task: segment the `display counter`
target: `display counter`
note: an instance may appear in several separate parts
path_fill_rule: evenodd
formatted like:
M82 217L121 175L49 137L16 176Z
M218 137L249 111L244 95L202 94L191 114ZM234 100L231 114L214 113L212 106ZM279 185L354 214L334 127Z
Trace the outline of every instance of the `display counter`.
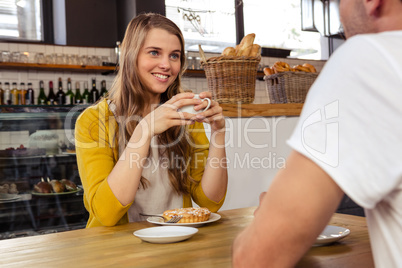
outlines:
M79 177L73 145L71 140L76 118L85 107L78 107L48 106L0 106L0 134L1 138L0 161L0 239L4 239L70 230L84 228L87 220L88 216L83 204L83 191ZM69 180L77 186L76 190L59 192L43 193L35 191L35 185L42 181L55 180L60 181L64 179ZM35 149L31 146L33 142L40 147Z

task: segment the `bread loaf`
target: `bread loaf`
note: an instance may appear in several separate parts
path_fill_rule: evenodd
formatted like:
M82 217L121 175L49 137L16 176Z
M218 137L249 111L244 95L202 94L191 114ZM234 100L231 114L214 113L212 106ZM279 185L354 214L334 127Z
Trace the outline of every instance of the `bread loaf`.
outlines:
M235 48L231 47L226 47L222 53L223 56L235 56L236 54Z
M253 57L257 57L261 55L261 46L257 44L253 44L251 51L249 55L249 56Z
M252 45L253 45L254 39L255 39L255 35L256 34L252 33L250 34L249 34L245 36L244 36L239 45L241 50L242 49L243 49L248 47Z
M51 179L50 184L54 193L59 193L64 192L65 188L64 183L63 185L60 181L56 180L52 180Z
M51 193L52 191L52 186L47 182L42 181L40 182L35 185L34 186L34 191L40 193Z
M292 67L296 70L294 71L306 72L310 72L310 69L301 65L297 65Z
M62 179L60 182L64 185L66 190L69 191L73 191L77 190L77 187L75 183L71 181L66 179Z
M261 46L257 44L253 44L253 43L255 39L255 35L256 34L252 33L243 37L243 38L240 43L233 48L234 47L226 47L222 53L221 55L224 56L238 56L255 57L259 57L261 54Z
M251 45L245 48L241 49L240 48L239 55L240 56L249 56L251 52L253 45Z
M240 45L239 44L235 46L235 56L238 56L240 49Z
M306 63L305 62L302 66L307 68L311 71L309 72L316 73L316 70L314 66L310 64Z
M264 74L266 75L270 75L270 71L273 71L276 75L276 73L287 72L298 72L315 73L316 71L315 67L313 65L306 63L302 65L296 65L292 67L290 67L288 63L284 62L276 61L270 70L268 69L270 68L264 68Z
M266 67L263 69L264 75L268 76L274 74L275 73L274 70L268 67Z

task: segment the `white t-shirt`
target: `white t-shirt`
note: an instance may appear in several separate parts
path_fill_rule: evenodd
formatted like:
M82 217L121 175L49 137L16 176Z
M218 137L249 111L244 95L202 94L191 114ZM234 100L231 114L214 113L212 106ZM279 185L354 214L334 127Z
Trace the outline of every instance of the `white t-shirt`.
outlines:
M375 263L376 267L402 267L402 31L393 31L376 34L359 35L351 38L335 51L310 90L297 126L287 144L313 161L329 174L348 196L365 209Z

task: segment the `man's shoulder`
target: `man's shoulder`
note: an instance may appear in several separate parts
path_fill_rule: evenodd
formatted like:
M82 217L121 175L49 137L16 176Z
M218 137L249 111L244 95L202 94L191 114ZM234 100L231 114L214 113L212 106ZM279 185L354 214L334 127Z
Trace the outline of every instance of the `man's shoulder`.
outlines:
M364 45L375 44L379 43L387 42L387 40L397 40L402 43L402 30L398 30L400 31L388 31L376 33L359 34L348 38L345 44L347 44L350 46L364 44Z

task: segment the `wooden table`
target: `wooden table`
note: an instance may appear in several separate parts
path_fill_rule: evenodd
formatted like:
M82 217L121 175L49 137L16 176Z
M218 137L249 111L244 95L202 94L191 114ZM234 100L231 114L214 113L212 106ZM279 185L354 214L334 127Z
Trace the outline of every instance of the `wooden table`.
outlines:
M114 227L99 227L38 236L12 239L0 241L0 267L162 267L174 263L175 265L168 267L231 267L231 247L234 237L252 220L254 208L245 208L218 212L222 217L219 221L200 227L198 233L188 240L182 242L169 244L154 244L143 242L132 234L139 229L155 226L147 222L132 223ZM351 235L330 246L312 247L296 267L374 267L365 218L336 213L329 224L345 227L351 230Z

